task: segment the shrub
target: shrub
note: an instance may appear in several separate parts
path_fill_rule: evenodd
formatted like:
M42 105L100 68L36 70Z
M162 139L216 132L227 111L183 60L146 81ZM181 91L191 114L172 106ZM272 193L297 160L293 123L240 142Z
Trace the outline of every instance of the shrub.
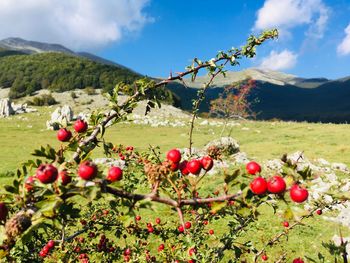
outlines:
M259 37L250 37L246 46L241 49L233 49L226 53L220 52L216 59L202 62L197 59L185 72L158 83L148 79L137 80L132 86L118 85L109 97L112 107L109 113L96 111L91 115L88 129L76 133L56 149L49 145L33 151L36 159L27 161L18 170L12 185L5 186L0 205L0 219L6 226L0 231L6 236L0 256L9 262L26 260L30 262L44 261L49 262L117 262L218 262L228 256L238 262L255 262L269 259L268 249L283 240L294 228L303 224L302 220L313 216L318 209L330 208L338 201L334 193L332 202L318 201L296 221L283 225L281 232L269 239L264 236L262 245L256 248L246 231L248 227L258 227L259 208L270 206L273 211L284 210L284 215L292 220L292 201L299 203L306 200L308 193L306 186L315 176L308 170L299 171L294 163L283 157L283 174L264 179L267 175L257 163L251 164L246 171L240 167L233 169L224 169L213 176L208 174L217 160L223 158L220 149L211 148L204 155L195 155L192 150L192 136L195 120L206 90L216 76L223 73L223 65L229 62L236 66L238 58L255 56L255 47L267 39L277 37L277 31L266 31ZM148 91L191 74L194 78L201 68L206 68L212 78L198 93L198 99L194 101L193 116L190 127L189 149L186 155L177 149L170 150L164 160L158 148L150 147L149 151L139 152L131 146L117 145L106 141L103 136L107 127L125 120ZM107 164L96 164L89 158L96 148L100 146L106 157L113 157L113 167ZM118 103L118 95L122 88L135 90L122 104ZM146 114L159 102L154 97L147 103ZM285 252L273 258L280 262L286 257ZM211 184L205 186L201 185L202 180L206 180L209 175ZM226 227L222 233L213 228L218 225Z
M29 105L38 106L47 106L54 105L58 103L52 95L53 94L43 94L40 96L34 97L32 100L27 102Z

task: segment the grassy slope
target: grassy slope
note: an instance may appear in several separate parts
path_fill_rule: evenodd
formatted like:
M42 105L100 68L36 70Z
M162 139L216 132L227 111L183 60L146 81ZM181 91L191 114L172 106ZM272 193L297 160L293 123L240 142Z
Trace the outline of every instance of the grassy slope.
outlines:
M278 158L283 152L292 152L298 150L305 150L305 154L311 158L322 157L331 161L345 162L350 165L350 148L346 142L350 140L350 134L348 133L349 125L335 125L296 123L246 122L232 130L232 134L240 142L242 150L258 160L265 160L269 158ZM40 115L33 113L14 117L10 119L0 119L0 143L1 147L0 156L0 173L9 170L14 170L18 162L23 161L30 157L30 152L41 144L52 143L58 146L54 132L45 130L45 121L49 118L49 114L53 109L44 108L40 110ZM288 245L279 245L267 251L271 260L277 259L282 252L288 250L293 257L302 256L310 256L310 262L321 262L320 255L326 258L325 262L333 262L333 257L321 244L330 240L334 234L339 234L339 229L337 225L323 220L321 216L308 220L308 226L299 227L290 234ZM120 143L133 145L139 149L146 149L148 144L159 145L163 151L173 147L187 147L187 129L181 128L152 128L147 126L125 125L119 125L107 131L106 137L116 144ZM284 229L281 225L282 219L277 216L273 216L270 208L265 207L261 209L263 215L254 228L251 228L245 236L261 249L261 242L265 242L276 233ZM195 131L195 145L200 146L210 140L219 136L220 128L207 128L200 126ZM225 232L226 222L218 221L212 226L218 234ZM144 219L154 221L156 213L149 211L141 211L140 213ZM210 183L205 192L212 192L214 186L222 183L217 179L209 177ZM156 206L160 210L170 212L163 206ZM10 178L1 178L1 183L5 183ZM344 235L350 235L349 231L343 229ZM154 250L158 243L157 239L154 243ZM28 118L27 122L18 118ZM250 130L241 130L245 126ZM226 263L231 255L227 255ZM26 127L32 124L32 128Z
M249 156L255 158L260 161L272 158L278 158L284 153L290 153L299 150L304 150L306 155L310 158L317 158L321 157L333 162L343 162L350 166L350 147L347 141L350 141L349 125L320 124L282 122L262 122L242 122L240 126L235 126L232 130L232 136L238 140L241 146L241 150L247 152ZM30 152L38 146L48 144L58 145L55 132L46 130L45 122L50 118L50 113L55 109L43 107L40 112L14 116L6 119L0 119L0 143L1 147L0 156L0 173L10 170L14 170L20 162L30 158ZM106 132L106 138L116 144L129 144L141 149L146 149L149 144L159 145L163 151L173 147L188 147L188 128L181 127L177 128L165 127L158 128L129 124L115 126ZM201 146L220 135L221 128L211 126L207 127L198 125L194 134L194 140L195 146ZM242 130L243 126L250 130Z

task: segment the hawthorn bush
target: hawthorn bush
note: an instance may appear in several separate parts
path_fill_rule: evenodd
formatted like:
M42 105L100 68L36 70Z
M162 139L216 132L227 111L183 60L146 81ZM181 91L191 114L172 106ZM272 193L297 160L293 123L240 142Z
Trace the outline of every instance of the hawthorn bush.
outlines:
M223 169L214 175L221 183L214 186L215 192L208 191L208 186L200 183L207 179L216 162L224 157L220 149L212 147L203 155L194 154L192 147L192 134L200 103L215 77L225 73L225 64L237 65L240 58L255 56L255 48L266 40L277 37L277 30L263 32L259 37L250 36L247 44L239 49L233 48L226 52L219 52L216 58L203 62L197 59L183 72L157 83L148 79L137 80L133 85L118 84L110 96L111 108L108 112L94 112L88 123L79 119L73 126L74 132L63 126L57 133L57 137L62 143L58 150L48 145L34 151L35 158L26 162L18 169L12 185L6 185L1 193L0 211L1 231L0 259L5 262L218 262L253 262L269 260L268 247L280 242L295 226L302 225L302 219L321 213L324 208L343 201L336 198L332 203L314 202L311 209L295 220L289 217L290 222L284 221L280 233L258 249L249 241L243 241L248 227L253 226L259 217L258 207L268 205L276 210L280 203L275 201L279 199L288 204L298 205L308 199L308 185L313 173L296 171L296 164L284 158L284 173L277 175L266 174L258 163L252 162L238 169ZM180 150L175 147L162 154L157 147L150 147L149 151L139 152L134 147L106 142L103 137L107 128L125 120L140 100L147 98L146 114L159 103L152 90L189 75L194 79L200 69L207 69L210 79L203 88L198 91L198 99L193 102L193 115L190 127L188 149ZM102 147L108 163L98 163L90 158L96 146ZM125 90L133 93L126 101L118 104L118 94ZM225 230L221 235L215 226L220 223ZM283 262L287 252L279 255L278 262ZM302 258L296 257L293 262L304 262Z

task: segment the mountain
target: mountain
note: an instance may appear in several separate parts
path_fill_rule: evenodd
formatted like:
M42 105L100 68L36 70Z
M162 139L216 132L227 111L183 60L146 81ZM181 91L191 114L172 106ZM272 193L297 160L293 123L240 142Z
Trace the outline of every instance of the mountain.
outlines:
M59 44L55 44L39 42L35 41L30 41L15 37L5 38L7 39L0 40L0 57L1 55L1 49L6 50L8 55L19 54L34 54L51 52L62 53L70 55L74 55L80 57L86 58L93 61L106 65L115 66L126 69L126 67L122 65L87 52L75 52Z
M35 53L52 52L60 52L70 54L74 54L74 52L63 46L58 44L52 44L33 41L30 41L19 38L7 38L0 41L0 47L10 50L18 51L29 54Z
M257 87L253 90L249 99L252 101L258 98L258 103L253 104L253 110L258 113L257 119L266 120L276 118L284 120L320 122L328 122L341 123L350 122L350 77L346 77L338 80L329 80L325 78L316 78L306 79L279 72L257 69L249 69L238 72L228 72L226 77L221 76L216 80L211 88L207 90L205 99L200 108L200 112L208 112L211 100L218 98L224 87L238 81L249 78L257 79ZM180 82L172 83L168 87L173 93L180 97L183 109L191 110L192 105L190 101L196 97L197 89L203 85L208 79L208 77L198 77L195 82L185 81L187 88Z

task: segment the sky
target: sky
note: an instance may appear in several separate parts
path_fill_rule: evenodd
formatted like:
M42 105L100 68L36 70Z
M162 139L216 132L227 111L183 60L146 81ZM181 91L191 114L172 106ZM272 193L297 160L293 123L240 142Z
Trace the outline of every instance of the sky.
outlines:
M167 77L170 72L181 72L196 57L202 60L207 60L215 56L218 51L241 46L250 34L256 34L266 29L277 28L280 33L278 40L268 42L258 48L257 56L250 60L243 60L240 66L229 70L241 70L251 67L281 71L303 77L324 77L332 79L350 76L350 0L176 0L60 0L0 0L0 39L11 37L19 37L30 40L62 44L75 51L87 51L126 66L142 74L154 77Z

